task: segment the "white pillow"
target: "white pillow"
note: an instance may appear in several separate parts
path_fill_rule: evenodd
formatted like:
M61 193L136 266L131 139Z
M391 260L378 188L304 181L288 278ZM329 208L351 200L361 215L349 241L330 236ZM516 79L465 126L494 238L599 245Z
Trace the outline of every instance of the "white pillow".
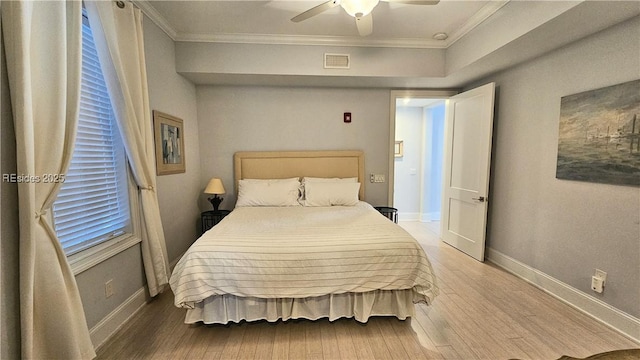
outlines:
M236 203L236 207L259 206L299 206L300 184L297 177L289 179L247 179L239 180L238 187L238 199Z
M305 185L305 193L306 199L303 204L306 206L312 207L327 206L354 206L359 202L358 194L359 196L360 183L346 182L307 182Z
M357 181L357 177L343 178L328 178L308 177L304 177L302 181L303 183L310 182L349 182L356 183Z
M337 178L303 177L302 181L301 190L301 200L303 201L306 199L305 184L313 182L316 183L338 182L357 183L358 181L357 177L343 178Z
M298 177L292 177L294 178L274 179L244 179L239 181L248 182L255 182L260 183L258 182L266 183L287 182L295 182L300 183L300 181Z

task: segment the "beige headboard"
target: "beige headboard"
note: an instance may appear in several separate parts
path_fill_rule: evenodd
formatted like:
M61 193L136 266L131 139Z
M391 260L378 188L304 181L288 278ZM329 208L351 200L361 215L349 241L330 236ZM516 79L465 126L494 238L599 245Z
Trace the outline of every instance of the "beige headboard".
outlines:
M238 152L234 154L234 177L237 190L238 179L275 179L297 177L357 177L361 185L359 195L360 199L364 201L364 152L355 150L337 151L288 151L266 152Z

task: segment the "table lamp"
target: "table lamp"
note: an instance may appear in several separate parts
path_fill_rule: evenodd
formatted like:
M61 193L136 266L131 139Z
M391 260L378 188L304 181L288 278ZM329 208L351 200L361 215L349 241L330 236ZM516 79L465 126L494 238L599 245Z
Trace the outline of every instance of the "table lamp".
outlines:
M207 194L212 194L215 196L207 198L211 203L213 207L214 211L218 211L218 207L223 200L223 198L219 197L218 194L225 194L225 190L221 179L217 178L212 178L209 182L207 186L203 192Z

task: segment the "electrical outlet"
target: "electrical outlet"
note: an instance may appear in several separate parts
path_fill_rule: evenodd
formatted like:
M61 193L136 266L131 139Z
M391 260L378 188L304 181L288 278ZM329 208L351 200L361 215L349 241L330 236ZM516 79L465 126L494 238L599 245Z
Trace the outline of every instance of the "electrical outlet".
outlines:
M607 277L607 273L599 269L595 269L595 276L602 279L603 282L605 282Z
M109 297L113 296L114 292L113 285L113 279L109 280L105 283L105 298L109 298Z
M607 275L607 273L599 269L595 269L595 274L592 278L591 287L592 290L598 293L602 293L604 289L605 284Z
M604 284L603 280L602 279L595 276L592 276L592 279L591 288L594 292L601 293L603 292Z

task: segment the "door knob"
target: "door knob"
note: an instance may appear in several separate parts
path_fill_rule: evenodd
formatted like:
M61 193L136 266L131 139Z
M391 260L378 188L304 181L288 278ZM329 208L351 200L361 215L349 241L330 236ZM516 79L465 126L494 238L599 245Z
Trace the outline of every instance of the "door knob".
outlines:
M485 201L485 197L483 196L481 196L477 198L472 198L472 200L475 200L479 202L483 202Z

